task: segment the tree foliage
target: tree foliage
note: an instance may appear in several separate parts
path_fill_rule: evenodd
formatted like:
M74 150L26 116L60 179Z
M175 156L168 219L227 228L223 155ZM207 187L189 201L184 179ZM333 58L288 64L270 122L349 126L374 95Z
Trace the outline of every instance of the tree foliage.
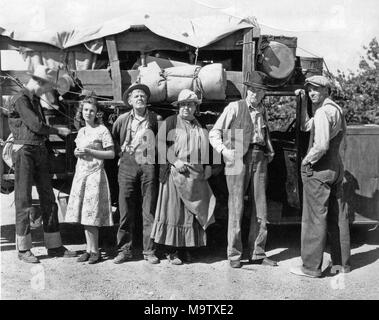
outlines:
M296 99L293 97L284 96L282 97L271 97L273 96L265 98L265 104L269 121L269 127L270 131L285 131L296 117Z
M379 43L375 37L369 44L368 47L363 47L366 51L366 57L362 57L359 65L359 69L357 73L350 72L347 74L338 70L336 75L329 73L327 75L334 80L336 85L332 92L332 97L337 103L343 107L346 115L347 122L350 124L379 124Z
M379 45L378 40L374 38L365 49L366 53L365 57L361 57L359 65L359 69L355 72L350 71L347 73L338 70L336 75L325 71L325 75L331 79L334 84L331 95L332 99L341 106L344 110L348 124L379 124ZM294 97L268 97L265 102L268 110L270 130L274 131L278 130L281 131L285 130L292 121L296 115L296 101Z

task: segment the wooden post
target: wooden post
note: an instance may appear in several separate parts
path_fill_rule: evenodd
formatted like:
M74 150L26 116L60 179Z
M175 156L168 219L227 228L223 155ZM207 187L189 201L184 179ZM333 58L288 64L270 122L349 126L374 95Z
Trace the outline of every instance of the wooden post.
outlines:
M301 175L301 164L302 160L300 137L301 131L300 133L301 128L302 106L303 101L300 95L296 97L296 113L295 134L296 158L296 170L297 168L298 179L297 183L299 199L301 213L302 211L302 206L303 202L302 195L303 195ZM306 96L305 99L307 99Z
M122 100L122 83L120 66L120 62L118 58L117 45L115 36L110 36L106 38L106 42L109 59L111 67L112 83L113 100L120 101Z
M253 40L253 28L244 34L243 42L243 46L242 55L243 53L242 62L242 78L243 82L248 80L250 75L253 70L255 70L255 43ZM242 97L243 98L245 98L246 94L246 86L243 86Z
M147 65L146 60L146 56L145 52L141 51L140 54L141 65L142 67L146 67Z
M3 123L4 119L3 114L3 109L0 109L0 138L4 140L6 140L6 137L4 137L4 128ZM2 178L4 171L4 166L2 158L0 160L0 188L3 180L3 178ZM2 94L2 82L3 82L0 78L0 107L3 107ZM0 76L1 74L2 69L1 64L1 49L0 51ZM0 151L2 154L3 149L1 146Z

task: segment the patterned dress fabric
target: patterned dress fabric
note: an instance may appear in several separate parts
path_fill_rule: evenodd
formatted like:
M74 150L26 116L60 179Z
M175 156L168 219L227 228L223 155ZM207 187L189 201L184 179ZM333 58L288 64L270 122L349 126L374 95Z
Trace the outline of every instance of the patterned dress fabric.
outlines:
M104 160L97 159L91 156L87 156L84 158L78 158L76 166L76 170L72 185L66 213L65 222L72 223L79 223L83 225L95 226L99 227L104 226L112 226L113 224L110 193L108 181L104 168ZM104 125L99 125L93 128L89 127L84 127L79 130L75 143L78 148L89 148L99 150L104 150L108 147L113 146L113 141L110 133Z

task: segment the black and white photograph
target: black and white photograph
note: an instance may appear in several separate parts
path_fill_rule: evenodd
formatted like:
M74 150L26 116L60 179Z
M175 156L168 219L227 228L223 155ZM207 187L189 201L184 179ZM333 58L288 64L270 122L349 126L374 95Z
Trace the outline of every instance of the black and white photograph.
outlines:
M294 300L379 300L379 2L375 0L264 0L0 0L0 205L0 300L120 300L137 301L137 317L179 318L216 316L241 319L239 301Z

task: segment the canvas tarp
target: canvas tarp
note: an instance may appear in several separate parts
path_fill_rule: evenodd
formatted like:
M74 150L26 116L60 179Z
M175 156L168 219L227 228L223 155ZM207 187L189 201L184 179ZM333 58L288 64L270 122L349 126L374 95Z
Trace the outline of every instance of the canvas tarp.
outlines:
M120 33L129 29L133 26L143 25L157 35L199 48L209 45L238 30L255 27L259 27L254 17L249 14L247 7L247 17L237 17L229 14L225 11L211 6L199 0L161 0L157 1L147 0L114 0L110 1L102 0L84 0L80 1L68 0L64 1L56 0L0 0L0 35L6 36L17 41L42 42L63 49L82 44L86 45L87 49L95 53L101 53L103 41L98 41L107 36Z

